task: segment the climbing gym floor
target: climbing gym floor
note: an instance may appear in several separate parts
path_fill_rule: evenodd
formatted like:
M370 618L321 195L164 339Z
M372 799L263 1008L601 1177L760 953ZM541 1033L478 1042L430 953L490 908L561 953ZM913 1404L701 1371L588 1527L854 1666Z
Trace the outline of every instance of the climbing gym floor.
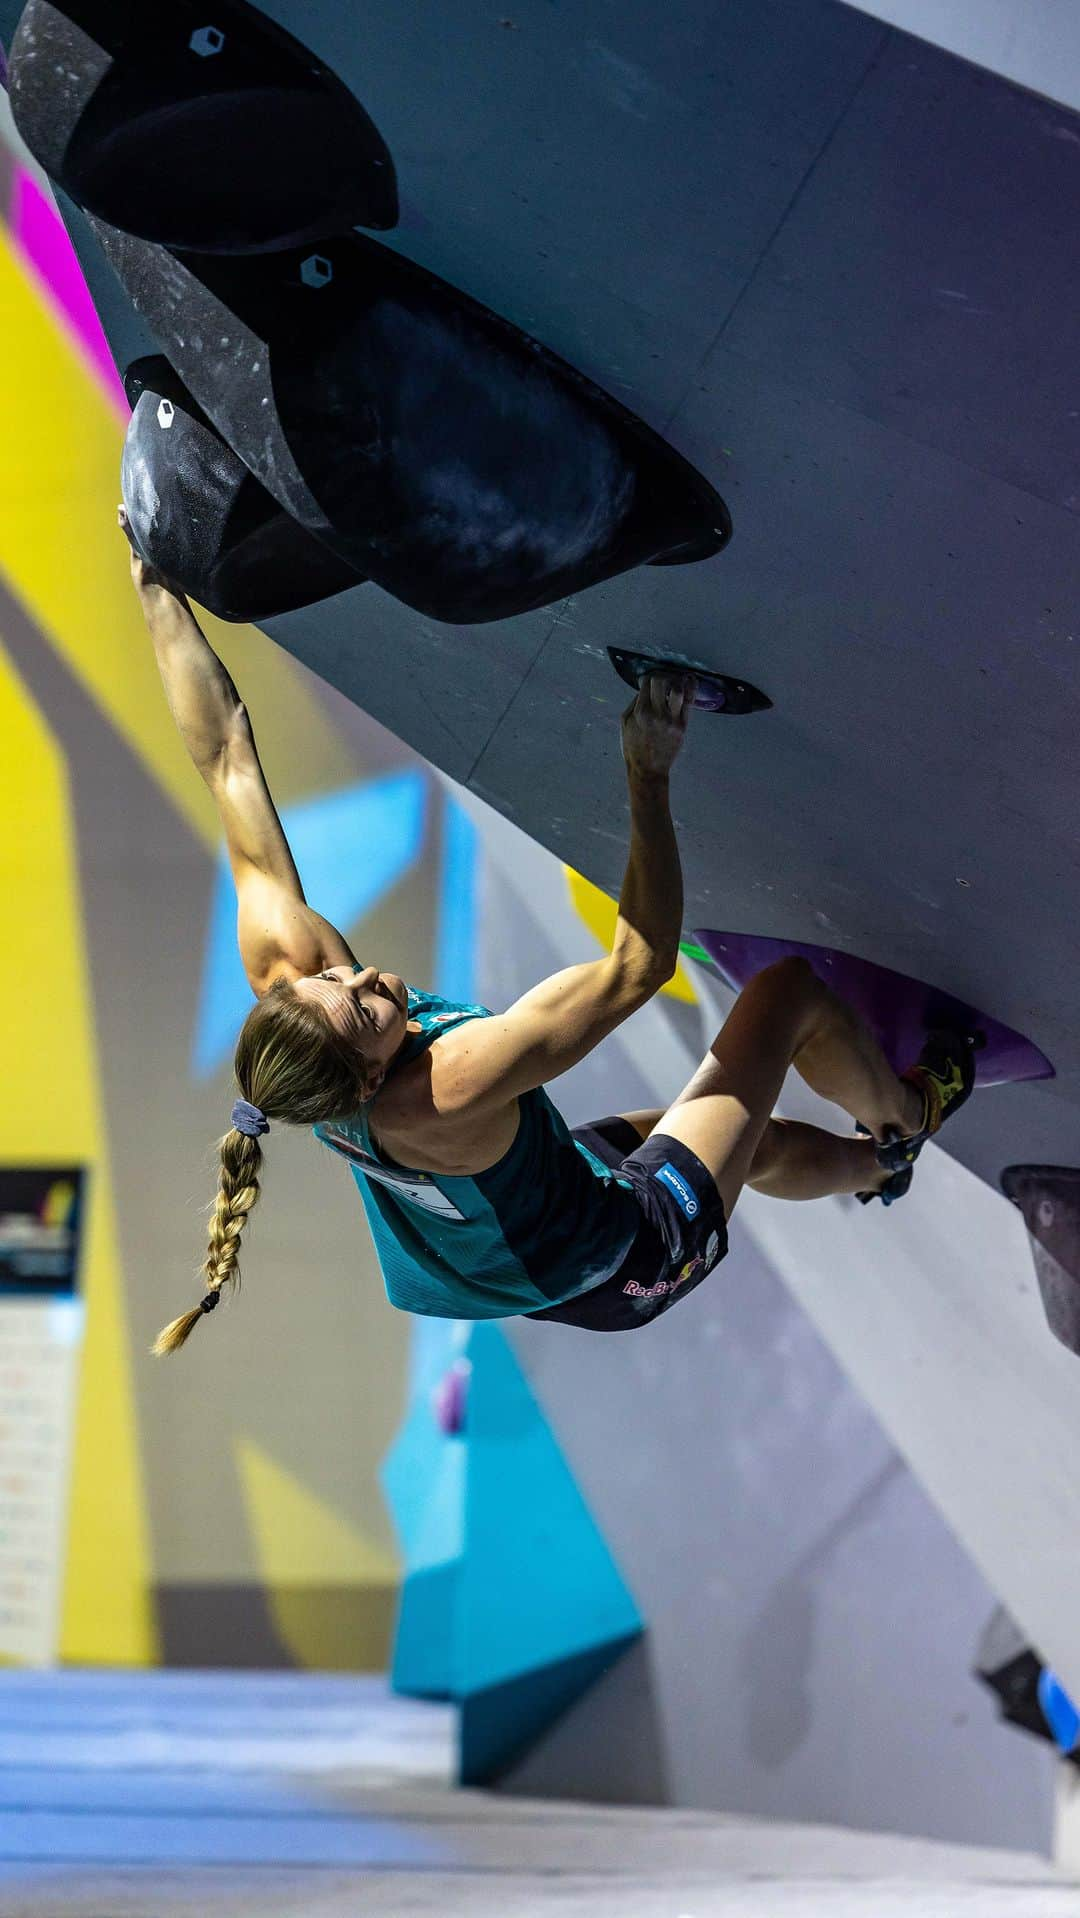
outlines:
M380 1679L282 1674L158 1672L8 1673L0 1675L0 1918L255 1918L327 1918L435 1913L475 1918L817 1918L1063 1918L1077 1910L1078 1889L1035 1856L705 1813L538 1802L452 1789L453 1717L449 1709L394 1698Z

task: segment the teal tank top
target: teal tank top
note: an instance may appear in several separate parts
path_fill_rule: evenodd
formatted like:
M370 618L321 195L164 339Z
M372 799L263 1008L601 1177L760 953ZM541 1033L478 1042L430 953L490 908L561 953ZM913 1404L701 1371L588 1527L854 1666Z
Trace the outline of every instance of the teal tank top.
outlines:
M636 1234L641 1215L630 1186L575 1139L545 1091L539 1088L521 1096L519 1130L508 1152L493 1166L471 1177L449 1177L403 1167L378 1155L364 1110L345 1122L319 1123L315 1137L348 1160L363 1202L391 1304L407 1312L443 1318L486 1319L526 1314L562 1302L599 1285L619 1268ZM458 1004L409 988L408 1015L422 1030L408 1036L400 1062L413 1060L444 1033L470 1019L491 1017L486 1007Z

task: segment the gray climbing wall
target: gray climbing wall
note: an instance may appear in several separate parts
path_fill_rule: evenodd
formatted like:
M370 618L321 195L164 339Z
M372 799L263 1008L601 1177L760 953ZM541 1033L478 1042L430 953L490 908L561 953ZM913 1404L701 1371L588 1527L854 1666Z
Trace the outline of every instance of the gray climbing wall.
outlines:
M1080 12L1063 0L857 0L859 9L1054 100L1080 108Z
M976 1641L995 1602L989 1587L784 1282L785 1262L773 1261L744 1226L739 1202L729 1258L684 1308L669 1313L644 1336L601 1338L521 1319L511 1327L514 1347L648 1622L648 1633L503 1782L514 1793L685 1804L1049 1850L1053 1820L1052 1752L997 1722L994 1700L970 1677ZM475 808L483 845L478 990L486 1004L508 1004L541 973L587 953L561 870L512 827ZM691 968L700 1006L659 999L552 1088L572 1124L673 1095L725 1009L700 968ZM840 1201L868 1228L863 1242L884 1280L904 1286L903 1264L891 1255L887 1216ZM780 1220L809 1216L802 1206L768 1206Z

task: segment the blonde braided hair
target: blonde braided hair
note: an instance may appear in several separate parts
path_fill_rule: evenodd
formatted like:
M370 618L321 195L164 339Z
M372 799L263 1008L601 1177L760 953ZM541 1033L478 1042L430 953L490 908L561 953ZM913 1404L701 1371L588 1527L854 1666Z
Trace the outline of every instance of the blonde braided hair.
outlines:
M300 1126L352 1117L371 1095L367 1063L361 1054L338 1035L321 1004L298 995L290 981L278 980L250 1012L238 1040L234 1062L236 1080L243 1098L269 1119ZM224 1285L240 1286L239 1247L244 1226L259 1197L263 1152L258 1139L232 1127L219 1142L220 1163L218 1189L210 1220L208 1254L201 1271L206 1291L201 1303L163 1328L151 1349L157 1357L174 1352L184 1344L201 1317L217 1305Z
M178 1349L185 1342L200 1318L217 1304L226 1281L239 1287L240 1275L238 1260L240 1236L260 1193L259 1177L263 1155L257 1139L231 1129L219 1142L220 1160L219 1185L209 1229L209 1251L201 1272L205 1283L204 1299L199 1306L177 1318L162 1330L151 1349L157 1357Z

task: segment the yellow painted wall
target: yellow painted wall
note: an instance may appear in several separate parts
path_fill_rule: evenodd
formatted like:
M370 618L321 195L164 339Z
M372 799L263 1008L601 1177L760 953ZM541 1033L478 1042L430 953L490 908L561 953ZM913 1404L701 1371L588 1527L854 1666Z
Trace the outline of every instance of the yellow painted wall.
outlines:
M81 1398L77 1423L63 1635L63 1652L72 1659L140 1662L154 1658L156 1646L148 1592L148 1557L115 1236L111 1173L98 1090L98 1058L83 956L82 915L64 758L4 652L0 651L0 892L4 904L0 942L0 999L6 1007L4 1048L5 1082L16 1093L0 1102L0 1159L13 1164L82 1163L91 1171L83 1263L87 1310Z

